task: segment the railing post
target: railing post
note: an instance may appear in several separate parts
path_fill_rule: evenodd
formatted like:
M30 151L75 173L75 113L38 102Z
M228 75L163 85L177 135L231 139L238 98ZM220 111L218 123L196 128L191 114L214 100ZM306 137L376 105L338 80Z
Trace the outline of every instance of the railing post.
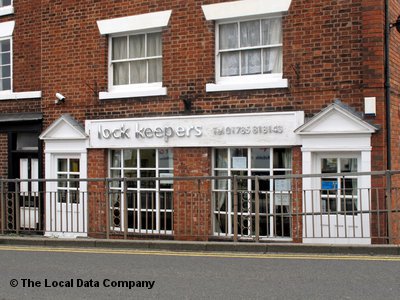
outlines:
M1 196L0 194L1 207L0 205L1 213L1 234L4 235L5 221L6 212L5 214L4 191L4 183L2 180L0 183L0 190Z
M260 225L259 206L259 179L257 175L255 178L255 238L256 242L259 242L260 229Z
M109 182L106 178L105 180L106 187L105 192L105 202L106 222L106 239L109 239L110 237L110 209L109 192Z
M128 227L128 223L127 202L127 182L125 177L123 178L124 190L124 198L123 212L124 220L123 224L124 228L124 238L126 241L127 237Z
M233 182L234 206L233 226L234 230L234 242L237 242L238 240L238 230L237 226L238 222L238 190L237 175L233 176Z
M391 195L392 187L391 177L391 173L390 171L386 171L386 199L387 215L388 225L387 229L388 233L388 238L389 244L392 244L393 237L392 236L392 218L391 213L392 215L391 206L392 208L392 203L391 199L392 199Z
M20 226L20 211L19 194L19 181L15 181L15 199L16 215L16 219L15 226L17 236L19 234Z

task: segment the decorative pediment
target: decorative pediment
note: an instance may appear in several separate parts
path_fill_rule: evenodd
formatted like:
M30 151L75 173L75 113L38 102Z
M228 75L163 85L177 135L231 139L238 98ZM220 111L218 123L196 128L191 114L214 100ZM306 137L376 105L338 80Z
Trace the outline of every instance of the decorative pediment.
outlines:
M88 137L84 130L83 126L78 123L71 115L67 114L63 114L61 117L54 122L38 137L42 140L80 140L87 139Z
M350 108L339 101L336 101L327 107L304 124L295 130L296 133L300 135L318 135L341 134L371 134L377 131L377 128L363 120L359 115Z

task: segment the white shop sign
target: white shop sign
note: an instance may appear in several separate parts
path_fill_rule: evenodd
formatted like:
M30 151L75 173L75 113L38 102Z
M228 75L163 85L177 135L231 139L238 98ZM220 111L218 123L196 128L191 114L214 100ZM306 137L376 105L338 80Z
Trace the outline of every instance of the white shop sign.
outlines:
M264 146L268 145L281 146L299 145L299 138L293 131L304 123L304 113L301 111L291 112L244 114L211 115L151 118L123 119L91 120L85 121L85 129L90 138L90 148L131 148L154 147L207 147L240 146Z

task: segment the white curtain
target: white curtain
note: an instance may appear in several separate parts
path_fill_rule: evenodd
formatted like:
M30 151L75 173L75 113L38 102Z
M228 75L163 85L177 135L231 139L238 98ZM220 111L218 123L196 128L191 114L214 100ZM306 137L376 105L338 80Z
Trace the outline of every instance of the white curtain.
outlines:
M143 34L141 35L134 35L129 37L129 58L140 58L145 57L145 35Z
M219 46L220 50L231 49L236 49L249 47L266 46L276 46L268 49L255 49L238 51L225 53L221 52L221 76L230 76L260 74L282 73L282 47L278 44L282 44L282 23L280 18L250 21L240 23L240 33L238 27L238 23L226 24L219 25Z
M282 43L282 23L280 17L275 19L267 19L262 21L262 45L274 45ZM263 49L263 61L264 59L263 68L263 74L276 73L282 73L282 47L273 47L275 48Z
M114 85L120 85L129 83L129 63L113 63L113 81ZM127 37L118 37L112 39L112 60L118 60L127 58Z

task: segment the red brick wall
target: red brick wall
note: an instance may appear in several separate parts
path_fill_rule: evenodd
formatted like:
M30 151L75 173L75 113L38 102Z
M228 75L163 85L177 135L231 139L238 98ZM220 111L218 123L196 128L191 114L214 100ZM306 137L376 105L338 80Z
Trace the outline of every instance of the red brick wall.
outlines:
M211 224L211 181L206 179L187 179L183 180L175 180L174 183L174 238L180 240L207 240L210 234ZM174 176L181 177L210 176L211 158L211 152L209 148L174 148Z
M92 237L105 237L106 229L106 217L108 209L108 200L106 197L106 186L104 181L97 182L88 182L88 205L87 203L88 210L88 235ZM108 178L108 173L107 150L101 149L90 149L88 152L88 178Z
M293 215L292 220L292 233L293 241L298 243L302 243L303 229L303 216L297 216L297 214L301 214L303 212L302 207L303 196L302 189L302 179L292 179L292 211ZM302 156L301 147L292 147L292 174L302 174Z
M378 96L378 116L374 121L381 123L383 115L382 30L383 14L376 11L382 8L381 1L364 1L360 0L346 1L321 0L309 1L294 0L288 13L284 18L284 77L289 79L290 88L212 93L205 93L205 83L214 82L214 23L205 20L200 5L225 1L131 1L119 1L117 6L114 1L81 1L79 6L73 1L42 1L43 11L42 32L47 35L43 46L43 87L44 93L43 106L47 125L64 112L69 112L79 119L119 118L158 115L174 115L183 114L182 96L193 98L192 114L199 114L296 110L304 110L309 117L338 98L362 112L363 106L363 96ZM168 88L168 95L163 97L148 97L132 99L100 101L91 89L107 91L107 38L100 35L96 24L97 20L140 14L168 9L173 10L169 25L163 32L163 84ZM54 94L59 90L69 99L64 105L54 106ZM382 137L376 138L377 155L382 153ZM368 28L372 33L365 33ZM361 4L367 5L362 9Z

